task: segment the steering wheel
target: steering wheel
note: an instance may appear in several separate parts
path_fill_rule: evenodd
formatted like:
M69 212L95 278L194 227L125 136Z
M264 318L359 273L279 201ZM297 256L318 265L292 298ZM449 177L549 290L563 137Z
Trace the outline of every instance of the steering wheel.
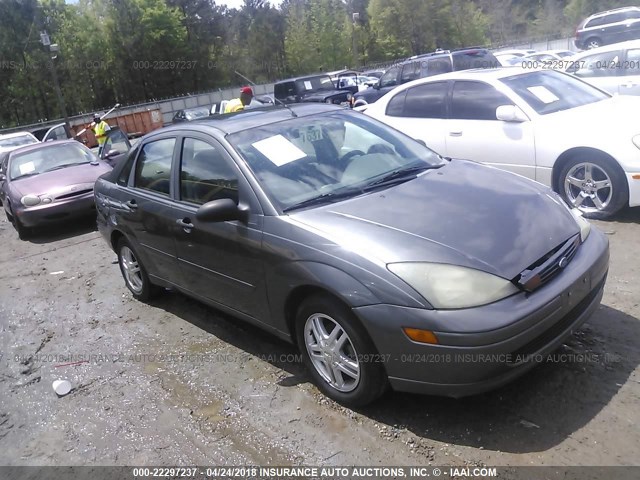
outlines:
M350 160L355 156L361 156L366 154L363 151L359 150L353 150L348 152L340 158L340 163L343 164L349 161Z

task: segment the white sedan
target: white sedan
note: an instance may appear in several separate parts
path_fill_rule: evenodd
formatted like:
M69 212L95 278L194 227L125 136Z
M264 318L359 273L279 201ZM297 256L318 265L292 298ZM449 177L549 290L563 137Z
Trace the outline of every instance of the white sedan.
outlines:
M372 116L425 143L442 156L475 160L528 177L551 187L563 196L567 203L578 208L589 218L607 218L626 205L640 206L640 98L612 96L572 76L553 70L524 70L511 68L454 72L413 81L398 87L367 108L365 114Z

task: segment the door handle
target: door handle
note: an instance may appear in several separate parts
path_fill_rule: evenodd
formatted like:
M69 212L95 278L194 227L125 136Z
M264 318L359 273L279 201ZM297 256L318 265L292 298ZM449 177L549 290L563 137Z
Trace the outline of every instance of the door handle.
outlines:
M126 202L125 203L126 206L133 210L137 209L138 207L136 201L133 199Z
M628 88L632 88L636 86L636 83L632 82L633 81L629 81L621 84L621 87Z
M185 218L181 219L177 219L176 222L179 226L181 226L186 233L190 233L191 229L193 229L194 225L192 224L190 219L185 217Z
M463 132L461 131L451 131L450 130L449 135L453 137L457 137L462 136Z

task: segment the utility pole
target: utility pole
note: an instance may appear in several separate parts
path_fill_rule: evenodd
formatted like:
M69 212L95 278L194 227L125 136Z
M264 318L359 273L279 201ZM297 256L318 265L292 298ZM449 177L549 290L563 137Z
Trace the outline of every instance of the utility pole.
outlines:
M64 98L59 82L57 74L56 64L55 60L58 58L59 48L58 44L51 44L49 37L46 31L42 31L41 34L41 41L43 45L48 50L51 63L50 64L50 68L59 105L59 108L63 116L67 132L71 131Z

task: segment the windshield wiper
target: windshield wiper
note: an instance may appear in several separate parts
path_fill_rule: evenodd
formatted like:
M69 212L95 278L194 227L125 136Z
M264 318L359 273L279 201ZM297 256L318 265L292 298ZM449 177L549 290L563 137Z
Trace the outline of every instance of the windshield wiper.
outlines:
M14 177L12 177L11 180L16 180L18 179L32 176L37 175L42 172L29 172L31 173L27 173Z
M81 163L73 162L75 163L71 163L60 165L57 166L43 171L42 173L44 173L57 170L68 167L72 166L85 164L91 162L79 162Z
M436 169L442 167L442 163L437 165L421 165L395 170L391 172L379 179L367 184L365 187L367 190L372 187L376 187L385 186L402 182L416 177L418 173L431 169Z
M303 201L283 209L283 212L287 212L293 210L318 204L329 203L346 198L352 197L355 195L365 193L361 188L349 188L344 190L340 189L337 191L324 193L318 196Z

